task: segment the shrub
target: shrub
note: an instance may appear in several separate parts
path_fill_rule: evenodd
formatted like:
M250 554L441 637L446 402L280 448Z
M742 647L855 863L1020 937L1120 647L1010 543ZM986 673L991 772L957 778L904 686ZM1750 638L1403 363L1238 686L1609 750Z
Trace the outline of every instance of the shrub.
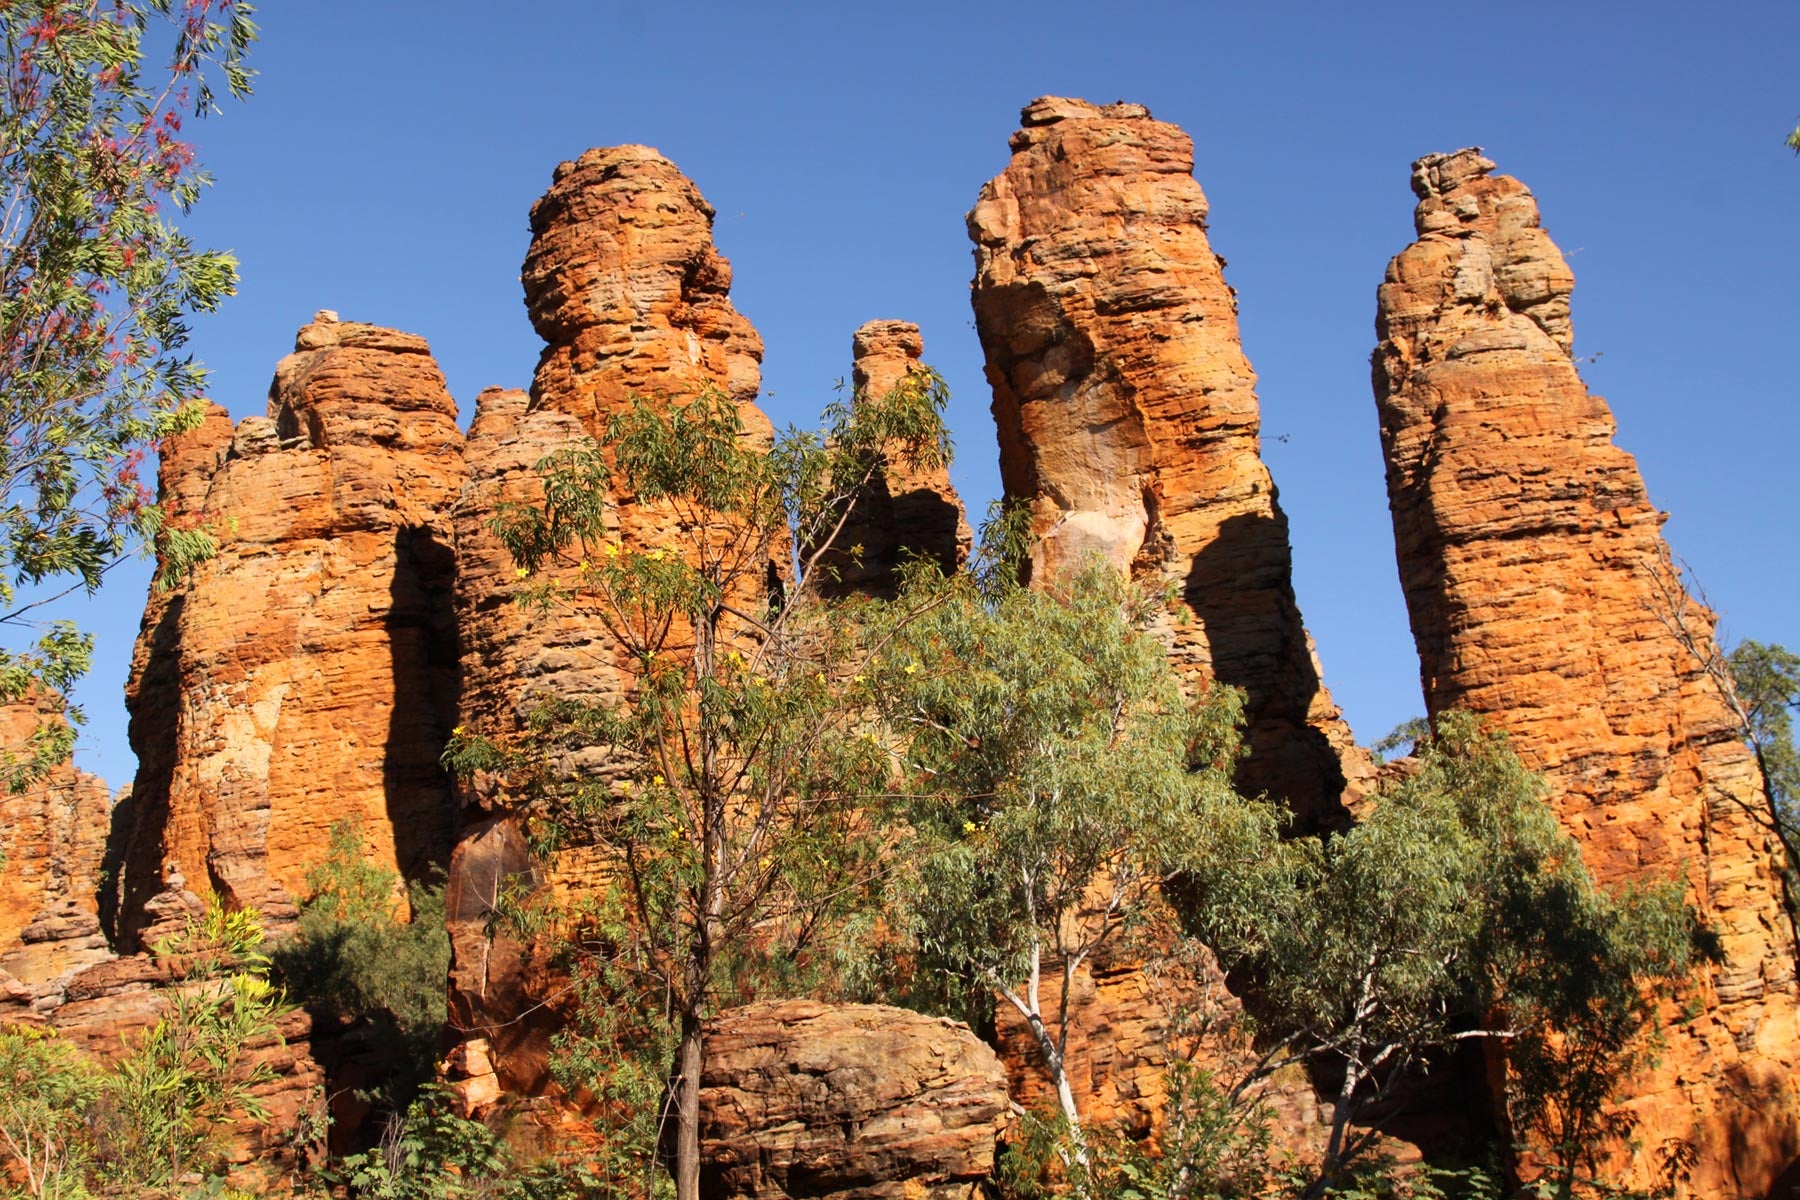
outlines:
M270 954L295 1000L349 1018L365 1018L393 1031L405 1056L393 1099L403 1105L419 1083L431 1077L446 1016L445 994L450 952L444 917L444 890L442 880L413 884L402 892L397 874L366 860L361 824L349 818L334 825L326 857L308 872L309 897L303 905L296 933ZM409 903L411 920L402 919L401 896Z

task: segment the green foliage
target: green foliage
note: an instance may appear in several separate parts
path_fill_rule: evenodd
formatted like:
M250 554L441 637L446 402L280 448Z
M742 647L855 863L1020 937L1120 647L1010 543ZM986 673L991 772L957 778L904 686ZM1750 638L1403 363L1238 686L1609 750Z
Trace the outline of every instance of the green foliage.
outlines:
M90 1058L49 1033L0 1027L0 1142L25 1182L24 1196L75 1199L103 1196L154 1198L218 1193L225 1165L217 1138L232 1121L267 1119L256 1091L273 1076L266 1063L249 1064L247 1051L276 1042L282 998L265 977L254 954L262 939L254 914L224 914L216 907L168 947L189 962L188 982L166 991L159 1020L110 1065Z
M274 949L270 956L294 999L348 1017L365 1017L390 1031L404 1055L403 1070L394 1081L396 1102L405 1103L413 1089L433 1074L439 1038L446 1019L446 982L450 958L442 882L414 883L403 892L410 904L410 920L403 920L400 907L402 892L397 874L368 860L360 824L350 818L333 825L326 857L307 872L310 896L303 904L295 934Z
M601 1189L586 1166L551 1163L522 1163L483 1123L456 1116L442 1090L427 1086L405 1111L392 1116L377 1147L349 1156L327 1173L327 1181L344 1186L355 1200L583 1200L620 1194Z
M1482 1039L1503 1043L1510 1068L1507 1101L1512 1126L1552 1159L1561 1194L1573 1194L1602 1138L1626 1131L1602 1116L1620 1080L1654 1050L1647 1036L1659 1003L1669 999L1707 945L1675 882L1609 894L1596 887L1543 799L1543 782L1522 767L1503 739L1464 713L1443 714L1416 755L1417 769L1386 794L1364 820L1345 833L1288 842L1270 852L1284 862L1285 883L1264 890L1249 918L1222 923L1203 871L1193 917L1228 965L1255 977L1263 1031L1287 1056L1266 1062L1265 1070L1287 1061L1322 1063L1341 1073L1333 1129L1321 1182L1340 1183L1366 1146L1349 1131L1357 1116L1397 1082L1461 1040Z
M587 984L605 991L620 1014L638 997L645 1008L627 1024L660 1021L679 1034L675 1153L679 1190L690 1199L697 1189L700 1023L720 996L741 996L804 976L832 931L851 918L882 872L882 824L870 802L888 791L890 754L858 717L869 705L863 627L822 598L816 583L853 506L885 463L945 461L941 380L922 370L884 396L859 396L830 410L825 431L787 431L768 449L747 438L736 403L717 389L668 403L637 399L610 421L600 444L566 449L543 462L544 502L503 508L493 525L526 578L555 566L524 598L547 610L574 603L600 624L627 678L622 703L564 696L536 709L525 737L505 744L464 729L451 740L444 762L460 772L495 772L533 802L532 841L541 852L578 844L606 881L577 912L560 915L572 954L593 960ZM594 1020L579 1053L610 1056L582 1068L602 1094L644 1092L642 1069L618 1058L620 1031ZM617 540L606 498L616 490L669 517L670 543L651 547ZM570 773L563 764L601 757L609 764L604 774ZM768 578L791 580L767 597ZM667 1032L639 1045L664 1046Z
M188 313L213 311L235 288L236 264L229 254L193 248L163 206L185 215L209 181L181 136L182 118L213 109L208 71L221 73L231 95L247 95L250 76L243 59L255 35L251 4L182 0L98 3L87 0L22 0L0 8L0 553L9 568L0 580L0 621L29 628L28 614L54 596L22 601L18 588L64 577L91 592L135 539L150 540L191 520L157 510L139 475L146 447L200 419L203 374L182 351ZM0 651L0 702L61 694L85 669L91 641L60 622L30 648ZM70 733L52 718L53 734L9 750L0 763L0 781L19 789L67 755ZM166 71L145 73L146 43L166 33L174 43Z
M103 1084L98 1071L73 1048L54 1035L25 1027L0 1027L0 1135L12 1166L24 1177L23 1195L68 1200L88 1196L82 1181L94 1152L87 1124Z
M1015 1127L996 1171L1000 1190L1010 1200L1041 1200L1064 1188L1074 1193L1116 1200L1244 1200L1271 1195L1278 1173L1272 1150L1273 1116L1264 1106L1239 1106L1209 1071L1182 1060L1172 1065L1166 1079L1166 1104L1157 1140L1153 1144L1116 1129L1088 1129L1084 1135L1086 1155L1079 1159L1065 1151L1072 1133L1062 1112L1026 1112Z
M1779 645L1745 640L1728 655L1730 678L1743 715L1746 738L1755 749L1772 805L1774 805L1791 844L1800 825L1800 749L1795 743L1793 713L1800 708L1800 656Z
M628 907L618 893L607 893L591 904L579 938L581 951L572 965L572 983L577 1001L575 1019L554 1037L551 1070L555 1081L570 1094L585 1097L600 1138L584 1164L601 1195L657 1198L673 1196L672 1181L660 1167L660 1146L667 1113L668 1067L676 1053L676 1030L655 997L642 989L655 978L629 925Z
M909 908L897 914L917 941L919 965L946 986L946 1004L996 991L1034 1030L1043 1062L1063 1097L1064 1120L1079 1138L1080 1120L1060 1067L1067 1033L1067 1003L1043 1011L1038 980L1048 966L1062 974L1061 997L1099 949L1133 923L1164 880L1198 863L1202 850L1274 839L1272 815L1242 804L1231 788L1242 699L1232 690L1216 690L1197 705L1185 700L1161 646L1138 630L1148 606L1103 565L1094 565L1054 592L1021 588L1009 572L957 582L945 596L909 605L920 613L891 630L875 670L875 696L889 727L905 732L909 821L918 841L907 852Z

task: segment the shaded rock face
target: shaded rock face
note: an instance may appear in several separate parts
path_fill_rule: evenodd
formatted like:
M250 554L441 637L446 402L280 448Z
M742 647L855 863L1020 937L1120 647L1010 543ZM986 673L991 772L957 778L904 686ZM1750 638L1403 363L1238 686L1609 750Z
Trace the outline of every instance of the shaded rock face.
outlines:
M1194 178L1191 139L1137 105L1045 98L1025 107L1008 169L985 186L967 221L975 246L974 310L993 391L1005 492L1029 506L1034 534L1032 578L1047 582L1093 555L1154 584L1175 584L1183 604L1163 631L1178 669L1195 681L1217 680L1246 690L1250 757L1241 783L1288 802L1305 822L1338 820L1354 743L1326 689L1294 600L1286 521L1259 453L1256 379L1240 347L1235 297L1206 238L1207 201Z
M859 498L832 551L819 562L836 576L827 578L822 590L828 595L871 594L891 596L898 585L900 564L914 557L930 559L946 574L955 573L968 557L973 539L961 501L950 480L947 467L912 467L892 459ZM923 341L917 324L880 319L863 324L853 335L852 403L863 397L883 398L922 366Z
M1700 1017L1668 1028L1663 1064L1628 1089L1644 1152L1620 1152L1608 1181L1632 1187L1654 1183L1654 1153L1674 1138L1700 1153L1690 1186L1697 1195L1761 1195L1800 1149L1800 1101L1791 1071L1800 1054L1794 987L1794 943L1782 914L1776 847L1756 818L1767 811L1754 764L1699 656L1713 653L1713 616L1682 592L1633 458L1612 444L1615 420L1603 401L1587 392L1571 359L1570 270L1542 227L1532 193L1474 150L1424 158L1414 165L1418 239L1391 262L1379 294L1374 377L1400 569L1431 713L1458 705L1486 715L1507 732L1527 765L1546 774L1562 824L1581 842L1589 869L1609 885L1685 877L1702 918L1721 936L1726 961L1699 984Z
M1337 823L1370 770L1328 694L1294 600L1286 523L1259 451L1255 377L1240 347L1234 295L1206 238L1207 200L1194 178L1191 139L1137 105L1044 98L1025 107L1009 167L984 187L967 221L975 247L974 311L992 385L1005 493L1028 505L1034 534L1032 581L1043 587L1093 555L1153 586L1173 585L1181 601L1159 630L1179 671L1198 687L1215 680L1245 689L1249 756L1239 784L1288 802L1304 826ZM1069 1070L1085 1112L1143 1128L1161 1108L1165 1016L1135 963L1113 962L1072 998ZM1011 1038L1007 1058L1019 1094L1029 1095L1043 1075L1027 1038Z
M831 1006L809 1001L781 1001L732 1009L707 1023L700 1111L702 1147L702 1195L718 1200L733 1197L857 1200L961 1200L982 1194L978 1186L993 1168L995 1146L1009 1116L1005 1077L993 1052L961 1024L886 1006Z
M23 987L51 994L60 979L109 956L97 909L103 856L113 801L103 781L64 762L19 794L0 789L0 960L0 987ZM0 746L22 746L49 715L33 702L23 701L0 707Z
M117 923L121 949L137 945L150 902L176 875L195 893L219 892L230 905L256 907L275 931L293 914L308 868L322 858L332 824L357 818L371 859L416 879L449 852L452 811L449 782L436 762L454 718L458 668L450 596L454 567L447 514L466 476L455 408L423 338L319 314L277 368L266 418L246 418L234 431L221 409L164 449L161 495L215 537L219 552L170 589L152 592L126 693L139 774L113 840L123 885Z
M617 703L628 680L595 602L580 598L546 615L512 602L525 582L489 524L503 503L539 504L544 496L537 466L548 454L602 436L610 419L628 409L632 397L681 402L714 388L735 403L747 441L766 448L773 428L756 405L763 347L753 327L729 303L730 266L711 241L712 208L673 164L645 146L594 149L556 168L551 188L531 209L533 240L521 274L528 312L546 345L530 394L484 391L468 439L469 478L452 512L457 562L456 613L463 646L459 723L501 741L519 733L531 711L548 696ZM578 850L535 864L526 845L523 804L494 779L478 778L459 790L462 827L451 862L447 901L453 953L450 993L451 1025L461 1038L486 1040L481 1059L507 1091L530 1093L546 1088L549 1038L560 1020L556 999L569 989L551 970L551 939L521 942L489 921L498 891L511 884L577 894L596 881ZM608 535L635 549L681 544L685 535L671 506L638 502L615 481L607 509ZM562 764L564 770L602 776L615 765L596 750ZM530 582L575 582L573 563L548 565ZM746 611L760 611L761 596L740 600ZM780 548L771 548L771 561L787 561Z

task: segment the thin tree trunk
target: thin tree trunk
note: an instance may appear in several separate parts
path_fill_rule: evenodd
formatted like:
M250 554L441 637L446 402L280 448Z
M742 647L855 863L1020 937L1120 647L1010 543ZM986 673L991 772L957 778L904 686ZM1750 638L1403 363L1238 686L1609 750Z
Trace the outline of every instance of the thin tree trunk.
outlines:
M1024 1017L1037 1043L1046 1069L1055 1087L1060 1107L1067 1123L1073 1154L1072 1162L1084 1172L1090 1164L1079 1111L1066 1073L1064 1057L1059 1039L1052 1037L1043 1020L1040 997L1041 957L1039 948L1034 944L1031 955L1026 997L1023 1001L1013 991L1002 989L1002 993ZM1066 1031L1066 1012L1063 1023ZM1070 985L1065 978L1065 989Z
M1364 1077L1361 1067L1364 1039L1363 1034L1364 1024L1373 1013L1376 976L1375 968L1379 959L1378 953L1370 957L1362 984L1357 1008L1353 1019L1354 1027L1346 1058L1344 1079L1335 1102L1331 1134L1318 1178L1307 1192L1310 1197L1322 1196L1341 1169L1345 1137L1354 1103L1354 1092Z
M699 1200L700 1147L699 1132L699 1096L703 1058L702 1023L698 1014L690 1011L682 1015L682 1033L678 1056L680 1073L677 1085L676 1113L677 1127L675 1174L677 1200Z

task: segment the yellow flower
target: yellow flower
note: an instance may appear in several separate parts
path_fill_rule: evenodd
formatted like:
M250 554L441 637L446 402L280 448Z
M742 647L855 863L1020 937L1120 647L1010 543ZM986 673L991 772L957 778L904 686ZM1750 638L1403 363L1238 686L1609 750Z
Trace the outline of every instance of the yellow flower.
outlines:
M965 821L963 824L963 832L970 835L976 831L976 824L972 821Z
M660 561L664 556L664 551L659 548L648 551L645 556L649 561Z
M905 673L909 675L916 674L920 669L918 662L911 662L905 668Z
M604 549L604 553L608 558L612 558L618 555L620 548L617 543L607 543Z
M816 680L819 684L823 684L826 682L826 678L823 672L816 673Z
M453 736L462 736L466 730L466 726L462 725L459 725L453 728Z
M661 787L665 785L665 780L664 776L660 774L653 775L653 786Z
M578 571L585 574L590 571L591 568L589 563L586 559L582 559L578 565Z
M523 579L529 576L530 570L525 567L518 567L515 573L517 578Z
M865 681L866 677L861 674L853 675L853 683L860 683Z

